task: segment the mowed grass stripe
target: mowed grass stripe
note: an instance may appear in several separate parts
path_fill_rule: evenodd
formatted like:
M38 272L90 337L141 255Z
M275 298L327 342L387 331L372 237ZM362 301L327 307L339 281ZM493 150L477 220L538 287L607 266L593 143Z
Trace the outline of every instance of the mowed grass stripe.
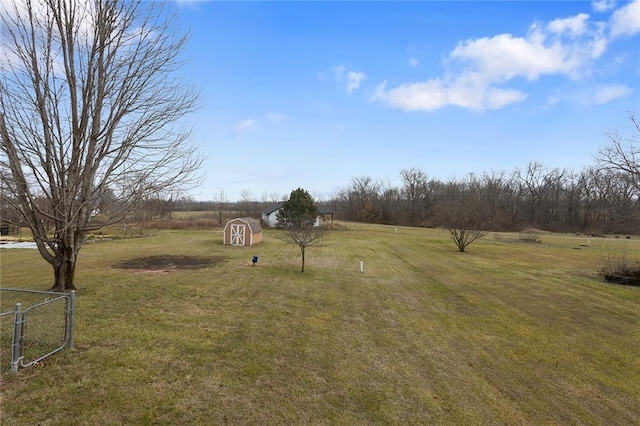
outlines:
M557 351L556 345L545 345L550 340L548 334L551 330L544 327L547 322L549 309L557 309L555 319L578 321L582 329L577 332L589 353L593 351L592 345L603 344L610 348L606 336L599 336L603 340L596 342L591 330L585 328L584 317L590 315L582 299L573 296L578 292L584 297L584 292L574 287L572 277L566 278L572 271L551 271L548 255L533 263L526 259L531 259L530 247L520 245L514 249L523 253L521 258L513 255L514 248L510 247L498 260L509 256L511 280L505 280L503 274L504 270L469 254L440 252L441 256L424 256L420 247L411 252L406 241L395 247L393 238L386 238L380 243L390 247L389 252L406 264L405 270L414 272L402 277L419 276L419 282L444 282L439 277L446 277L447 282L453 284L448 287L455 296L448 295L440 300L440 305L451 306L453 301L457 302L458 312L454 322L459 326L462 322L459 317L475 312L478 317L484 316L493 322L518 325L499 333L511 338L519 334L526 338L526 343L520 350L519 358L524 358L523 368L527 368L526 364L537 361L535 354L541 351L544 358ZM513 311L502 318L496 317L496 313L477 313L477 305L468 296L480 292L486 309L487 295L496 294L500 296L494 298L498 306ZM636 303L630 300L621 315L630 320L624 334L631 337L638 329ZM568 346L554 357L568 364L580 365L584 360ZM461 261L454 272L445 273L438 265L451 265L444 257L459 256ZM626 356L619 360L623 365L634 366L634 355L627 350ZM481 341L479 345L467 347L468 353L483 354L483 345ZM568 386L575 388L575 383L563 383L548 391L561 392ZM396 262L387 261L390 270L394 276L401 267ZM471 320L476 329L464 330L465 334L482 332L478 321ZM485 279L492 270L499 273L488 283L474 278L481 277ZM492 344L486 351L488 359L496 359L496 354L491 353ZM603 290L600 282L587 282L593 287ZM497 292L491 283L502 282ZM603 377L611 377L617 371L608 371ZM627 390L637 394L638 390L635 385ZM490 341L494 340L495 334L489 334L485 337ZM587 299L598 299L587 292ZM550 296L541 300L540 295L546 293ZM558 373L552 370L548 373L557 377ZM482 272L477 269L479 265L485 267ZM423 275L415 274L419 270L425 271ZM553 397L549 397L547 403L553 403ZM579 312L578 319L570 316ZM512 288L511 292L504 292L507 287ZM551 324L551 328L557 328L559 324ZM634 294L635 289L625 288ZM545 278L535 281L535 276ZM534 289L542 283L541 290ZM564 412L554 407L552 411ZM483 252L483 246L476 251ZM530 345L534 347L534 351L529 350ZM455 288L462 289L456 293ZM600 326L606 327L606 322ZM553 366L558 367L558 362Z
M594 278L600 256L593 250L575 250L570 239L536 246L486 238L471 245L468 253L458 253L442 231L354 224L353 231L331 233L321 245L308 250L306 272L300 275L300 250L266 235L263 243L250 249L222 247L220 232L163 232L153 237L88 245L82 251L78 274L79 283L76 348L51 358L43 368L22 371L16 376L3 377L2 424L58 424L72 417L77 424L230 424L283 423L340 424L565 424L632 424L640 415L639 367L640 331L636 309L640 302L639 289L608 285ZM148 273L116 269L113 264L151 253L218 257L224 260L206 269ZM41 271L24 270L24 265L38 264L37 253L2 252L2 286L26 286L47 276ZM260 256L257 266L250 266L253 254ZM360 259L365 262L364 274L359 271Z

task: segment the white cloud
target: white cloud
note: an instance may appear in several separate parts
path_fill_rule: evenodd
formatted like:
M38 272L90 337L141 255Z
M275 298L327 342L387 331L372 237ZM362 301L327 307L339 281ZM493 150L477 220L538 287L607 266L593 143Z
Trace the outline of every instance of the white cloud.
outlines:
M606 48L606 42L601 25L594 24L587 32L584 20L586 15L582 14L576 17L553 21L546 28L536 23L531 26L529 33L526 37L515 37L510 34L501 34L490 38L486 37L459 43L449 57L461 60L484 75L488 80L497 82L506 81L519 76L524 77L531 81L538 79L540 75L551 74L564 74L576 79L587 71L592 59L599 57ZM571 36L572 40L568 41L562 37L566 34ZM579 35L584 35L578 39L573 38Z
M4 66L10 67L12 64L17 67L20 62L20 58L17 54L14 49L13 50L10 46L2 45L0 41L0 72L2 72Z
M349 97L355 89L356 91L360 86L361 82L366 79L366 75L361 72L350 71L346 77L346 90Z
M345 65L339 65L332 68L334 79L340 83L345 85L345 90L350 97L352 93L359 88L362 81L366 79L366 75L362 72L352 70Z
M622 98L628 96L633 92L632 88L622 85L612 85L598 88L593 94L592 102L598 104L604 104L619 98Z
M416 68L418 66L419 62L417 58L413 57L411 57L408 62L408 65L413 68Z
M449 105L475 110L498 109L510 104L522 101L526 98L527 94L514 90L489 87L481 82L465 76L452 81L445 81L438 79L432 79L425 82L403 84L397 87L387 90L385 82L377 86L371 101L381 101L395 108L407 111L433 111Z
M559 34L566 33L572 36L576 36L584 34L587 29L587 21L589 18L589 14L581 13L576 16L562 19L557 19L552 21L547 25L547 29L554 33Z
M613 13L610 19L610 33L612 38L623 36L631 36L640 33L640 0L636 0L620 8Z
M594 11L599 12L604 12L608 11L612 9L616 6L616 1L614 0L592 0L591 4Z
M237 137L244 137L249 131L254 130L258 128L258 122L254 119L247 119L240 122L235 126L234 131L234 135Z
M538 41L515 37L509 34L502 34L489 38L482 38L474 40L468 40L460 44L450 53L450 58L457 59L467 62L480 72L489 80L498 82L508 80L518 76L524 76L530 80L535 80L543 73L556 72L564 66L562 46L552 46L546 47Z
M630 95L634 92L634 88L623 85L617 84L612 84L608 85L602 85L565 92L561 94L557 92L547 97L547 107L555 106L561 102L581 105L583 106L600 105L608 103L618 99L624 98Z
M523 36L505 34L460 41L444 61L446 69L443 78L432 78L422 82L403 83L393 88L387 88L386 82L378 86L371 100L386 103L392 107L407 110L435 110L449 105L476 110L495 109L525 100L528 96L525 92L504 86L519 78L531 82L547 75L563 75L575 80L591 75L594 63L607 50L606 23L590 21L589 14L581 13L574 16L556 19L547 23L537 22L531 25L527 34Z
M9 25L15 20L23 22L29 22L32 14L33 20L36 24L35 29L36 35L44 39L46 36L43 29L51 24L52 18L51 8L57 6L54 1L50 6L47 2L39 1L17 0L0 0L0 14L7 17ZM75 37L77 38L92 39L94 34L94 24L96 11L94 2L82 2L82 6L75 9L74 23Z

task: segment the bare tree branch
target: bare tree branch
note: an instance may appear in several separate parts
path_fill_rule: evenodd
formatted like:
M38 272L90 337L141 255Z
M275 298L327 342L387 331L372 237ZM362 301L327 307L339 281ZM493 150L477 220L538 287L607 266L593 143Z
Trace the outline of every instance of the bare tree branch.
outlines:
M71 0L13 0L1 15L3 45L0 58L0 156L2 198L32 230L41 255L53 266L56 279L53 287L59 290L72 288L76 258L86 232L100 227L91 220L97 206L109 193L118 199L119 207L107 211L109 224L118 221L140 201L163 191L189 187L201 181L197 173L203 160L197 148L189 143L189 128L183 120L199 106L199 95L175 74L181 64L179 56L188 38L175 32L173 18L165 19L165 8L157 2L102 0L89 1Z

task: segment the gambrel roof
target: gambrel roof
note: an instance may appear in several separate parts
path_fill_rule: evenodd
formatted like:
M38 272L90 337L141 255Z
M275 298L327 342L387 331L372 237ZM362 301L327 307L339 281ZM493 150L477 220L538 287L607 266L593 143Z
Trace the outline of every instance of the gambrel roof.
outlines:
M243 217L241 218L236 218L229 220L225 226L227 225L231 222L239 220L244 222L249 226L251 234L252 233L262 232L262 227L259 221L256 219L249 217Z

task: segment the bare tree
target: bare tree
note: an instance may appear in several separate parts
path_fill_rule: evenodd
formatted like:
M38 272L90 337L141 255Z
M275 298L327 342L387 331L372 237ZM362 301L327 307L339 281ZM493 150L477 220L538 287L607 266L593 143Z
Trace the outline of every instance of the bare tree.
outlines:
M380 213L379 208L379 199L383 186L382 181L373 181L373 179L367 176L352 178L350 186L340 191L336 201L343 213L344 219L375 223L379 218Z
M216 207L218 214L218 222L220 227L222 227L224 217L224 213L228 200L224 191L224 189L220 189L219 193L214 194L214 203Z
M607 137L609 138L610 144L600 149L597 158L598 164L605 169L624 174L637 191L640 193L640 122L635 118L633 114L629 114L629 118L632 124L631 132L627 135L623 135L616 131L608 132Z
M299 188L291 192L288 199L281 208L278 215L278 227L280 229L272 234L274 238L296 245L301 249L301 272L304 273L306 249L318 244L328 231L320 227L317 222L318 214L318 209L316 203L308 192L301 188Z
M198 107L198 94L175 75L181 63L179 56L188 38L175 31L175 22L159 2L103 0L12 0L1 10L0 87L0 174L3 204L9 205L31 229L40 254L54 269L53 291L73 290L77 257L86 233L102 225L92 221L93 213L106 194L114 195L122 206L106 223L112 223L119 220L142 200L171 188L183 188L196 184L202 159L197 149L189 143L189 132L183 119ZM44 227L47 220L53 224L51 230Z
M463 195L460 199L450 200L441 202L438 207L438 216L440 224L448 231L452 239L460 252L465 252L467 246L476 240L487 235L488 221L485 212L485 207L479 198L472 195L466 196Z
M278 239L287 243L297 245L301 251L301 272L304 273L305 265L305 259L306 249L320 243L322 238L327 234L327 230L321 227L312 225L315 223L315 219L309 219L304 223L294 226L284 227L282 231L278 231L272 234L274 238Z
M245 216L253 217L254 216L259 215L258 208L257 209L258 204L251 190L245 188L240 191L240 199L238 205L239 210L242 211Z
M401 169L400 174L404 185L402 191L407 203L407 221L410 226L420 225L426 213L428 206L428 176L419 168L412 168L410 169Z

